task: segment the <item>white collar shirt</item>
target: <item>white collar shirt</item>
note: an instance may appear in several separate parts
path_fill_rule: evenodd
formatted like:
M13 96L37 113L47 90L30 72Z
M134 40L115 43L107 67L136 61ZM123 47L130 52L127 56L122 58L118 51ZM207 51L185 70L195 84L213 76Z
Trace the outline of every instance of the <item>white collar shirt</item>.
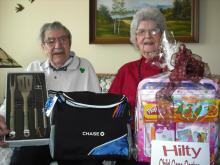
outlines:
M83 91L100 92L100 89L99 82L94 69L91 64L87 59L77 57L72 51L70 57L67 61L63 66L63 67L67 66L66 71L56 71L51 68L49 64L49 60L43 61L45 62L36 61L32 62L27 68L27 71L32 72L41 72L41 71L45 73L47 90L51 90L68 92L77 91Z

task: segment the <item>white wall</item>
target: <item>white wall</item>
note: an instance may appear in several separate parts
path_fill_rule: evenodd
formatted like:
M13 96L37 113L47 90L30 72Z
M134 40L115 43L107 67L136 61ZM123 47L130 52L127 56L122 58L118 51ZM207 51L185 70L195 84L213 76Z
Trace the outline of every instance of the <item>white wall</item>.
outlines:
M4 49L9 54L20 64L25 68L31 61L45 58L41 51L38 36L40 27L46 22L51 22L57 20L61 22L69 28L73 37L72 48L78 56L84 57L91 61L97 73L115 73L121 65L129 61L139 58L138 54L130 44L89 44L89 0L35 0L32 4L27 0L0 0L0 47ZM193 52L202 56L204 61L209 63L212 73L220 74L220 36L219 32L220 22L220 11L219 13L220 5L220 0L200 0L200 43L186 44ZM5 73L8 71L15 71L18 69L0 69L0 102L2 101L4 93L5 83ZM17 13L15 11L15 7L17 3L22 3L25 7L24 11Z

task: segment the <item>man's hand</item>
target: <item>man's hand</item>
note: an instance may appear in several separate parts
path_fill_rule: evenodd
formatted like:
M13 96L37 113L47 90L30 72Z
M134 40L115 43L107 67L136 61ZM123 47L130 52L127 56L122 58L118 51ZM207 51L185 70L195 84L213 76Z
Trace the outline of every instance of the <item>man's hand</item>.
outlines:
M8 144L4 142L3 141L2 137L7 134L9 133L9 129L8 131L6 124L5 119L4 117L0 115L0 147L7 147Z

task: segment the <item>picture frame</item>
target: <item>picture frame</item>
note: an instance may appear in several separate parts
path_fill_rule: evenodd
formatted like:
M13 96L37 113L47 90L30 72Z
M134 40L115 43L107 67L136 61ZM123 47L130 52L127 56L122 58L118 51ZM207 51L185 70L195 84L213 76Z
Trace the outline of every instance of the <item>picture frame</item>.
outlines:
M130 13L129 19L124 20L120 22L121 30L121 35L114 34L112 33L118 30L115 27L115 19L117 22L117 16L114 12L109 10L109 6L104 5L114 3L113 0L90 0L89 3L89 44L130 44L129 37L129 32L130 24L123 27L123 22L127 22L131 21L133 15L138 8L133 9L129 8L128 12L133 11L132 16ZM188 43L199 43L199 0L191 0L189 6L190 4L190 9L191 13L186 17L188 19L174 22L175 21L169 20L166 16L168 30L174 31L174 35L176 40L181 42ZM139 3L142 8L143 6L142 4L149 4L154 5L158 7L162 1L160 0L139 0L135 3ZM109 11L108 15L112 16L114 13L116 18L108 20L106 16L103 16L99 13L105 14ZM124 8L127 9L125 5L126 5L126 0L121 0L124 4ZM173 0L163 0L168 3ZM169 27L175 27L175 29L169 29ZM180 27L183 25L188 25L185 27ZM185 33L181 34L182 31L185 31ZM99 7L102 5L102 8ZM185 21L186 23L182 23Z

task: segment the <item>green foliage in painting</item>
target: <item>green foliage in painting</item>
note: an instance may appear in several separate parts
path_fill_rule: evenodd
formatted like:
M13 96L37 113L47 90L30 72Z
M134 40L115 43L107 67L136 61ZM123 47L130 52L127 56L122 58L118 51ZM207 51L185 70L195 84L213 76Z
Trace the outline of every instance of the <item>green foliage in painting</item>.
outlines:
M132 18L133 14L137 11L135 10L128 10L125 6L125 0L112 0L112 4L111 11L105 6L102 3L96 11L96 36L99 37L104 37L108 38L115 37L128 37L129 35L130 25ZM191 31L191 0L174 0L171 8L160 8L161 12L165 15L168 29L173 31L175 36L181 36L190 35Z

